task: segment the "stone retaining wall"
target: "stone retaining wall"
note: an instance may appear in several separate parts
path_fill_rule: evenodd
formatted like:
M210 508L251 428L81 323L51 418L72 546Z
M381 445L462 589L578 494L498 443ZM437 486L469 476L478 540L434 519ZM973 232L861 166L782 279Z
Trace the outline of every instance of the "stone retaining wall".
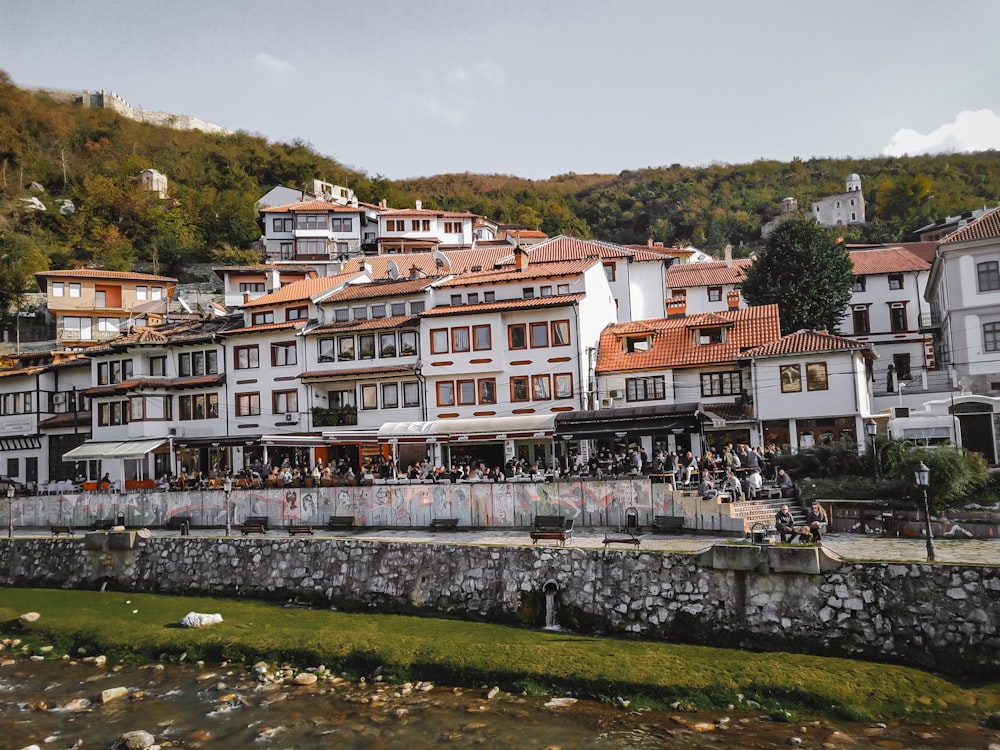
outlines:
M953 673L995 675L1000 669L1000 568L928 564L844 563L825 557L815 548L803 546L797 558L790 549L732 545L737 551L713 549L699 555L633 551L521 546L504 547L333 539L274 538L217 540L194 537L135 539L130 535L112 544L116 534L95 534L71 540L18 539L0 542L0 585L93 588L105 583L114 588L176 594L306 600L339 608L447 615L540 627L545 621L546 591L550 591L559 624L575 631L750 648L817 653L897 662Z

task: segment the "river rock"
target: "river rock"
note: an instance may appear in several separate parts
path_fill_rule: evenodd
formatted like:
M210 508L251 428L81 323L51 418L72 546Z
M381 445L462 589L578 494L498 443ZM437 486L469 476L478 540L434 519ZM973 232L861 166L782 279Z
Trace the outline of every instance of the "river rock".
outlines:
M23 614L18 617L18 624L22 626L26 626L39 620L40 618L40 614L36 612L28 612Z
M303 672L296 675L294 679L296 684L306 686L315 684L318 679L315 674L307 672Z
M89 710L93 704L89 699L83 698L79 698L70 701L63 706L63 709L70 712L79 712Z
M123 697L128 694L128 689L125 687L114 687L102 691L99 697L99 701L101 704L105 704Z
M128 732L120 736L115 742L112 747L116 750L144 750L151 747L155 744L155 739L153 735L146 731L142 730Z
M220 613L211 614L199 613L191 611L180 619L180 626L187 628L198 628L221 623L224 621Z

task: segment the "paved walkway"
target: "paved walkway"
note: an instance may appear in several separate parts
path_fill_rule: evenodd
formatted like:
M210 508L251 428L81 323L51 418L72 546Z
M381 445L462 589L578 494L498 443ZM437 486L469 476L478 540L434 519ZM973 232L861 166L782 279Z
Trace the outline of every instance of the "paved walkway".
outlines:
M429 531L424 529L376 530L361 530L350 532L331 532L317 528L313 538L349 538L354 539L506 546L518 545L531 546L531 541L526 530ZM834 533L825 535L823 545L846 560L918 562L926 562L926 544L923 538L886 538L855 534ZM937 561L947 563L1000 566L1000 539L969 539L935 538L934 543ZM732 541L732 537L711 536L687 534L669 535L642 533L639 550L692 553L725 541ZM605 530L598 528L574 529L573 540L566 546L582 548L602 548ZM49 537L48 529L29 529L16 531L16 537ZM221 537L225 533L220 529L195 529L191 535L202 537ZM612 544L609 549L634 551L633 545ZM176 537L178 532L154 530L152 535ZM267 538L289 538L281 530L272 530ZM234 536L239 537L239 532L234 530Z

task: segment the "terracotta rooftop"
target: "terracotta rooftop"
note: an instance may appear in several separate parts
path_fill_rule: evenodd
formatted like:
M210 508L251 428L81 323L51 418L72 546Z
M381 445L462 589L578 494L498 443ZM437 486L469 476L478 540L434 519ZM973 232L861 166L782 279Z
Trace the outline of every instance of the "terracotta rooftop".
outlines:
M868 275L929 270L930 264L907 250L897 247L892 247L881 249L857 250L848 252L852 262L855 275Z
M326 379L335 378L339 379L399 374L411 374L415 372L416 365L396 365L381 367L357 368L346 368L342 365L334 369L326 370L309 371L301 373L299 377L303 380Z
M975 240L1000 238L1000 206L987 212L939 241L940 246Z
M280 330L292 330L304 327L306 321L300 320L276 323L262 324L254 326L246 326L222 331L220 335L229 336L265 333Z
M206 375L174 378L156 377L133 378L114 384L95 386L84 390L85 395L92 397L107 396L128 393L140 388L169 389L198 388L217 386L225 382L225 374Z
M439 287L451 287L493 283L516 282L529 279L540 279L573 276L579 275L601 260L595 257L583 259L545 263L530 263L524 271L518 271L515 265L504 266L500 269L494 269L465 273L440 283Z
M405 315L392 317L322 324L309 330L307 335L346 331L382 330L417 326L419 321L418 317Z
M870 344L821 331L798 331L746 351L741 355L746 358L753 358L856 350L861 351L871 351L873 358L875 355Z
M306 302L323 293L344 284L358 276L358 272L350 272L315 278L305 278L286 285L275 291L244 303L242 307L246 309L264 307L275 307L294 302Z
M435 277L413 279L405 278L394 280L381 280L364 283L346 285L323 300L323 304L333 304L357 300L367 300L394 297L402 295L411 295L424 290L436 281Z
M703 286L712 286L735 285L741 283L744 279L744 272L753 262L749 259L734 259L730 265L723 261L681 264L673 264L667 268L667 288L689 288Z
M468 212L459 212L430 209L419 209L413 208L399 209L386 208L378 210L381 216L390 218L403 217L445 217L468 218L475 218L479 215Z
M527 247L530 263L543 263L593 257L598 257L605 260L632 258L639 261L662 261L664 257L661 253L650 252L644 246L640 249L597 240L583 240L568 236L560 235ZM508 262L513 262L513 254Z
M323 212L358 213L363 209L359 207L332 203L322 200L310 200L283 206L271 207L262 209L261 213L312 212L310 213Z
M564 306L576 303L586 296L581 293L526 299L519 299L498 301L489 303L467 304L455 306L438 306L422 313L420 317L434 317L486 312L497 312L524 309L535 309Z
M715 313L698 314L682 317L634 321L610 325L602 331L596 370L602 373L659 370L707 365L732 363L744 350L777 340L780 336L778 305L765 305ZM720 343L700 343L700 331L704 328L721 328L725 329L724 341ZM650 344L647 351L625 351L625 341L630 336L649 336Z

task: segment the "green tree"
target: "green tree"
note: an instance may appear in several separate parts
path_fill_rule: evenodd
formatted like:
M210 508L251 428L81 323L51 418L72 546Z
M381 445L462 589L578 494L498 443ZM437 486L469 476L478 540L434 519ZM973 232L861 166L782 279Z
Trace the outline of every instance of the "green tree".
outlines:
M746 278L740 287L750 305L778 304L779 308L782 334L804 329L835 331L846 310L853 284L853 267L847 251L833 238L832 234L809 218L793 218L782 222L769 237L766 245L746 273Z

